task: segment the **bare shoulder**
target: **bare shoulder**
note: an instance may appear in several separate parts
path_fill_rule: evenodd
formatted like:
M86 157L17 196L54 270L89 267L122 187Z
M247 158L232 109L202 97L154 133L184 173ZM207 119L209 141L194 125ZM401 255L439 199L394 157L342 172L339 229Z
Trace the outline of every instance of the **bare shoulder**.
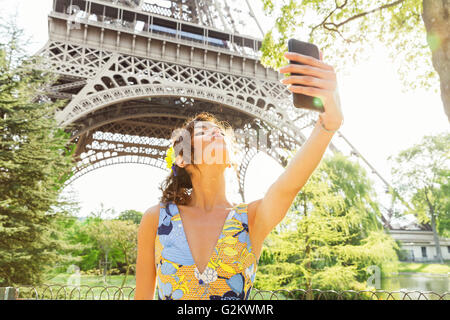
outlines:
M160 212L160 209L164 207L161 205L163 204L159 203L153 206L152 206L145 211L140 222L139 231L144 231L144 230L148 232L151 231L156 231L158 224Z

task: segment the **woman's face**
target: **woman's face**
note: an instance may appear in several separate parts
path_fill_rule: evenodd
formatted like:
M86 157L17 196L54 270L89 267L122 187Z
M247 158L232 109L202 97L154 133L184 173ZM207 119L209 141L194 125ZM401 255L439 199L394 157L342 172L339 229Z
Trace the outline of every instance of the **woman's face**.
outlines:
M192 141L194 148L194 164L214 164L226 166L229 162L229 154L227 146L228 146L227 142L228 138L220 127L213 122L205 121L198 121L195 123Z

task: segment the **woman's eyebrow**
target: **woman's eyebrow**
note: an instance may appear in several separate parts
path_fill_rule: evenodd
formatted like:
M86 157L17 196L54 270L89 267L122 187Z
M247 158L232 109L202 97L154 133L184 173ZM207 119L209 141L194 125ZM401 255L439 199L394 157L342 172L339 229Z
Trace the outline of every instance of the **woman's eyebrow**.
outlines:
M200 127L203 129L209 129L214 127L219 129L222 130L219 126L215 125L204 124Z

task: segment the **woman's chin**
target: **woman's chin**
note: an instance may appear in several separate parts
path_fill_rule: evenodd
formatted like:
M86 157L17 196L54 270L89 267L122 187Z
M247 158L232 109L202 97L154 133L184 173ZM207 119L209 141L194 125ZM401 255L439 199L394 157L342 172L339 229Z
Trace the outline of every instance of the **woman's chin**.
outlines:
M214 160L212 160L208 161L210 162L206 161L203 163L201 164L206 165L213 166L217 166L221 168L226 168L227 166L226 162L222 162Z
M213 153L206 162L207 164L223 166L226 166L227 162L227 160L224 156L223 158L221 157L216 158L214 154Z
M214 155L215 151L221 151L219 152L223 153L227 152L227 146L226 144L219 141L217 142L212 142L213 144L211 148L209 149Z

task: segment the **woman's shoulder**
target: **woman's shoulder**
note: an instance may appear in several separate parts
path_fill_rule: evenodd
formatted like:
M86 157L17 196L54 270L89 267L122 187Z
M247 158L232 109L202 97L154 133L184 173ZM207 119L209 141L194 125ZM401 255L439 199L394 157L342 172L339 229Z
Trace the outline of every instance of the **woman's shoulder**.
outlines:
M153 216L159 216L160 210L166 206L163 202L160 202L150 207L145 211L144 216L146 215Z
M163 203L159 201L159 203L152 206L147 209L144 213L141 220L140 224L140 228L147 229L152 229L156 230L158 226L158 224L160 213L161 208L165 207Z

